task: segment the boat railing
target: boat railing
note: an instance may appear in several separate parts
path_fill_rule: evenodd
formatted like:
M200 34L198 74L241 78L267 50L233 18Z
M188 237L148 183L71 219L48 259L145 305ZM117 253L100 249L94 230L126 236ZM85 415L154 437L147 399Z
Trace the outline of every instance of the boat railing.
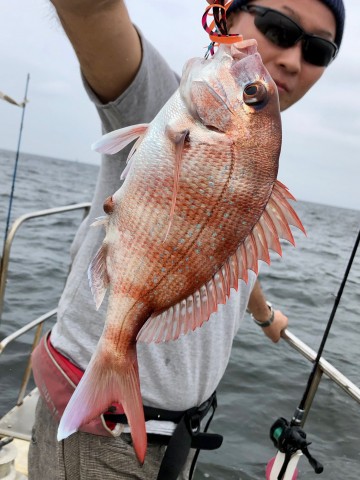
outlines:
M9 345L20 337L34 329L34 335L31 349L27 359L25 369L22 378L16 404L5 416L0 419L0 437L7 436L24 440L30 440L31 430L35 411L34 411L38 394L36 389L27 395L27 391L31 375L31 354L38 343L42 334L43 324L54 317L57 313L57 309L53 309L28 323L0 341L0 356ZM37 218L52 215L62 214L78 210L84 210L84 216L88 214L91 204L87 202L75 204L37 211L22 215L15 220L9 231L3 246L3 252L0 262L0 321L2 316L10 259L11 249L15 236L19 229L24 223Z
M18 396L16 403L16 406L20 406L22 403L26 393L28 385L31 375L31 355L34 349L37 345L41 337L43 324L48 320L55 316L57 312L57 309L53 309L43 315L28 323L24 326L14 332L3 339L0 343L0 357L8 345L26 333L35 328L35 331L31 349L26 365L23 375Z
M22 215L15 220L10 229L4 243L0 266L0 322L2 316L8 271L12 244L15 236L20 227L26 222L32 219L36 218L79 210L84 210L84 215L88 214L91 204L88 202L75 204L37 211Z
M358 403L360 404L360 389L343 374L322 356L321 356L317 367L314 376L309 393L304 409L304 415L301 424L304 424L310 409L318 387L324 373L331 381L332 381L338 385L344 392ZM282 338L294 349L305 357L309 362L314 363L317 356L317 353L287 329L282 332Z

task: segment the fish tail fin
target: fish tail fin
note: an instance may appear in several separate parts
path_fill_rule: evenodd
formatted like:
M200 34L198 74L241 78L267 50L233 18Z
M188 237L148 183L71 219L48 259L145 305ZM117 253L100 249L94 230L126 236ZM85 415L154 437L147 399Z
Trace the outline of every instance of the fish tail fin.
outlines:
M144 412L141 398L137 360L135 363L131 365L123 379L122 388L124 393L124 397L121 401L130 427L133 444L136 455L142 465L144 462L147 445L147 437L146 433Z
M108 350L105 354L97 350L69 402L60 421L57 437L59 441L76 432L80 426L89 422L106 411L112 403L117 402L122 404L130 427L135 453L142 465L144 461L147 445L147 440L144 415L140 390L138 367L134 348L133 361L120 362L111 355Z

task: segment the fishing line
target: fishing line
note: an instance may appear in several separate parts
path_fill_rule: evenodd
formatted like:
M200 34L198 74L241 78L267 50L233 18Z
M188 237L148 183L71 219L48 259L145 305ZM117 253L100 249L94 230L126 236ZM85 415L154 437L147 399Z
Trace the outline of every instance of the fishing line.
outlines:
M359 245L360 239L360 230L359 230L352 252L350 256L346 270L337 295L323 336L313 367L312 371L310 374L306 388L301 401L299 405L297 410L303 411L313 382L315 374L319 364L330 330L332 326L335 315L343 293L344 288L346 283ZM299 422L296 418L296 413L293 418L291 423L295 425L299 424Z
M313 385L315 381L315 377L324 348L339 304L360 242L360 229L359 231L351 253L344 276L338 291L319 349L302 398L289 424L285 418L279 418L272 426L270 430L270 436L276 448L285 455L281 468L277 477L278 480L282 480L287 473L289 464L295 453L300 450L306 456L316 473L322 473L323 467L316 459L312 457L308 450L309 443L306 440L306 433L300 428L303 423L306 403ZM276 478L271 476L272 464L272 460L268 463L267 472L267 478ZM299 457L292 466L291 476ZM297 477L296 469L293 478ZM291 478L287 475L286 478Z
M4 241L4 247L7 239L10 222L12 206L14 195L15 184L16 180L18 163L20 150L21 140L24 120L25 110L27 102L27 97L30 75L28 74L27 76L25 92L23 105L22 110L22 115L19 134L18 141L17 149L14 168L12 180L12 184L10 196L5 232Z

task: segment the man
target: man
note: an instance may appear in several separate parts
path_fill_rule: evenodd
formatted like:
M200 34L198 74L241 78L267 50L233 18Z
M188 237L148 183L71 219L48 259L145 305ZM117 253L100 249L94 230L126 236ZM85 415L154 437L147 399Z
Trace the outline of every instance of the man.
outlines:
M52 0L61 22L77 54L88 93L98 110L105 132L133 124L150 122L178 85L179 79L161 57L132 24L123 0ZM228 302L202 327L175 342L157 345L138 345L141 390L144 405L171 412L184 411L203 404L215 390L225 370L230 355L232 342L247 307L270 340L277 342L288 320L280 311L269 308L254 275L250 272L249 284L239 281L239 293L234 292ZM285 110L299 100L321 76L336 54L341 42L344 22L344 8L341 0L258 0L254 1L234 0L228 15L229 32L239 32L246 38L255 38L264 63L278 86L281 110ZM57 423L47 409L45 402L55 411L61 413L61 401L66 400L65 387L54 393L48 360L38 350L34 357L34 375L44 399L39 401L29 460L30 479L98 479L138 478L151 480L156 478L166 447L159 439L174 432L177 423L171 420L147 422L149 445L144 465L140 467L136 459L126 430L119 436L121 429L102 425L104 437L81 431L60 442L56 442ZM101 215L104 199L118 189L118 180L126 158L126 152L122 152L114 158L104 157L102 163L90 214L79 229L72 247L73 265L59 305L57 323L47 341L52 360L71 362L68 373L75 367L86 368L102 331L106 308L95 311L87 280L87 268L103 239L103 231L89 228L94 218ZM192 455L178 478L187 479Z

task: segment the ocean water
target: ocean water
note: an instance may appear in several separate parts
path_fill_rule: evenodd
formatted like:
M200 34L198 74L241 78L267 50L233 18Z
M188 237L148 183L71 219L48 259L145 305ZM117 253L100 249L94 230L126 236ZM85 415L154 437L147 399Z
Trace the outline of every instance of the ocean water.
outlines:
M302 396L312 366L283 341L273 345L247 316L235 339L230 363L218 390L218 408L210 431L224 434L224 443L218 451L201 453L195 479L226 480L263 479L266 462L276 453L269 436L270 425L280 416L290 419ZM297 249L284 242L282 259L273 254L271 267L263 266L260 277L267 299L289 316L289 329L316 351L319 345L360 226L360 211L344 209L297 201L296 209L307 230L307 238L294 229ZM82 212L73 212L34 220L22 226L15 238L13 246L0 332L2 338L57 305L69 266L69 249L74 233L82 218ZM326 468L319 478L305 459L301 459L299 479L358 480L360 461L360 406L324 376L305 426L308 440L312 442L309 450ZM20 156L12 219L29 212L91 200L98 170L96 166L24 154ZM354 262L324 353L325 358L356 384L360 386L360 251ZM27 334L12 345L0 357L0 416L15 403L22 373L32 340L31 334ZM0 150L0 244L4 235L15 153Z

